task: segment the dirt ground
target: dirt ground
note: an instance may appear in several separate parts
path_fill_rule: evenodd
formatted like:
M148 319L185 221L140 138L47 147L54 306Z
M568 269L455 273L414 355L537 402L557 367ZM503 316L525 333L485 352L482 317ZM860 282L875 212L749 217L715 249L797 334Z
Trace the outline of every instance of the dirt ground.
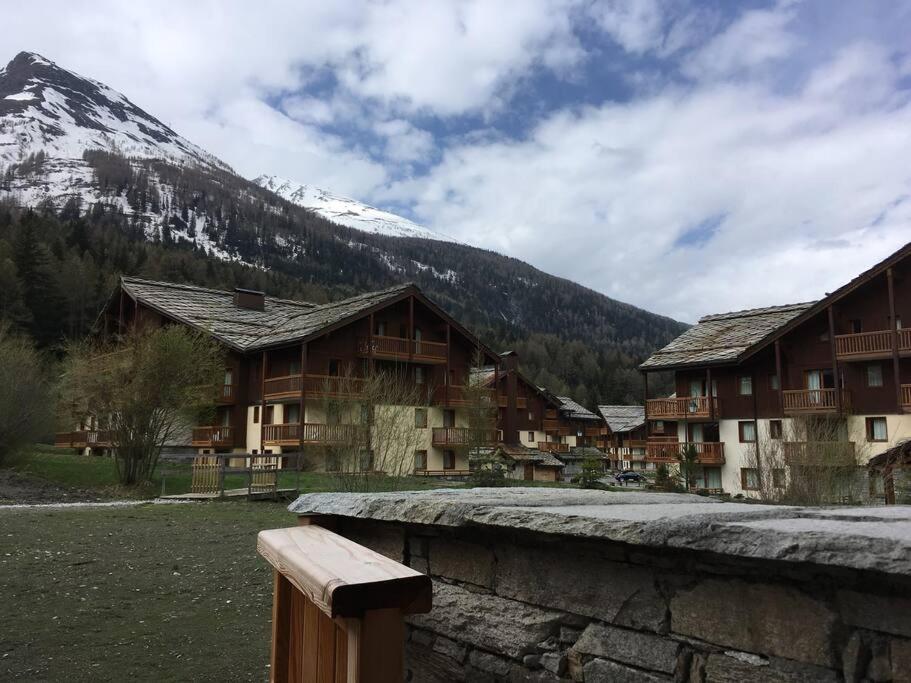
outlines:
M96 490L64 487L55 484L38 478L21 474L11 470L0 469L0 505L21 504L36 504L82 502L98 502L110 499L106 495Z
M272 579L270 567L255 553L256 533L261 529L293 526L296 520L280 504L231 502L175 505L145 504L130 508L0 509L0 591L4 610L0 626L0 681L267 681Z

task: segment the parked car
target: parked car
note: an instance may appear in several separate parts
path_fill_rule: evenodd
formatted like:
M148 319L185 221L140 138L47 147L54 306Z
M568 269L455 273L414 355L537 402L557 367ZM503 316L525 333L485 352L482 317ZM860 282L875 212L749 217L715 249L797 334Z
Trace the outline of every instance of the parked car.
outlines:
M638 472L630 471L626 471L615 475L615 479L621 483L625 483L629 482L634 483L645 483L646 477Z

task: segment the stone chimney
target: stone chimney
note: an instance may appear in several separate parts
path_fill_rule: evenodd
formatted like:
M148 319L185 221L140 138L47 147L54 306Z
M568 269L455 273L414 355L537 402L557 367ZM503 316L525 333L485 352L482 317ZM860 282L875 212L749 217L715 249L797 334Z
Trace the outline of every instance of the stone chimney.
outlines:
M235 288L233 302L236 307L260 311L264 310L264 304L265 294L261 291L238 288Z

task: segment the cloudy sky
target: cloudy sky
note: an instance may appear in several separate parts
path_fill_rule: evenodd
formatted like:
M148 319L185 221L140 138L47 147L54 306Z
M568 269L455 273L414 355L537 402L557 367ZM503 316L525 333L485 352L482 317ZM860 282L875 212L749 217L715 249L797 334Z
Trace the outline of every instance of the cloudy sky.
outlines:
M506 253L619 299L689 322L706 313L818 298L911 239L911 0L825 0L750 2L667 0L523 0L343 2L119 2L31 3L5 13L0 46L8 59L21 50L36 51L74 71L104 81L250 178L265 172L320 186L396 212L474 244Z

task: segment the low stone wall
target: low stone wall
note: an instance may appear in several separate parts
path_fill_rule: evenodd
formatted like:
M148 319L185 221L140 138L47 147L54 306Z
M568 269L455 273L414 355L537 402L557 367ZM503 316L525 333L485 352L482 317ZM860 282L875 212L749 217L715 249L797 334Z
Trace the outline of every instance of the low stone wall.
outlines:
M434 610L409 618L407 656L410 681L572 680L577 681L911 681L911 512L908 508L815 510L709 502L695 496L512 489L357 496L322 494L305 495L291 507L296 512L321 514L339 533L434 577Z

